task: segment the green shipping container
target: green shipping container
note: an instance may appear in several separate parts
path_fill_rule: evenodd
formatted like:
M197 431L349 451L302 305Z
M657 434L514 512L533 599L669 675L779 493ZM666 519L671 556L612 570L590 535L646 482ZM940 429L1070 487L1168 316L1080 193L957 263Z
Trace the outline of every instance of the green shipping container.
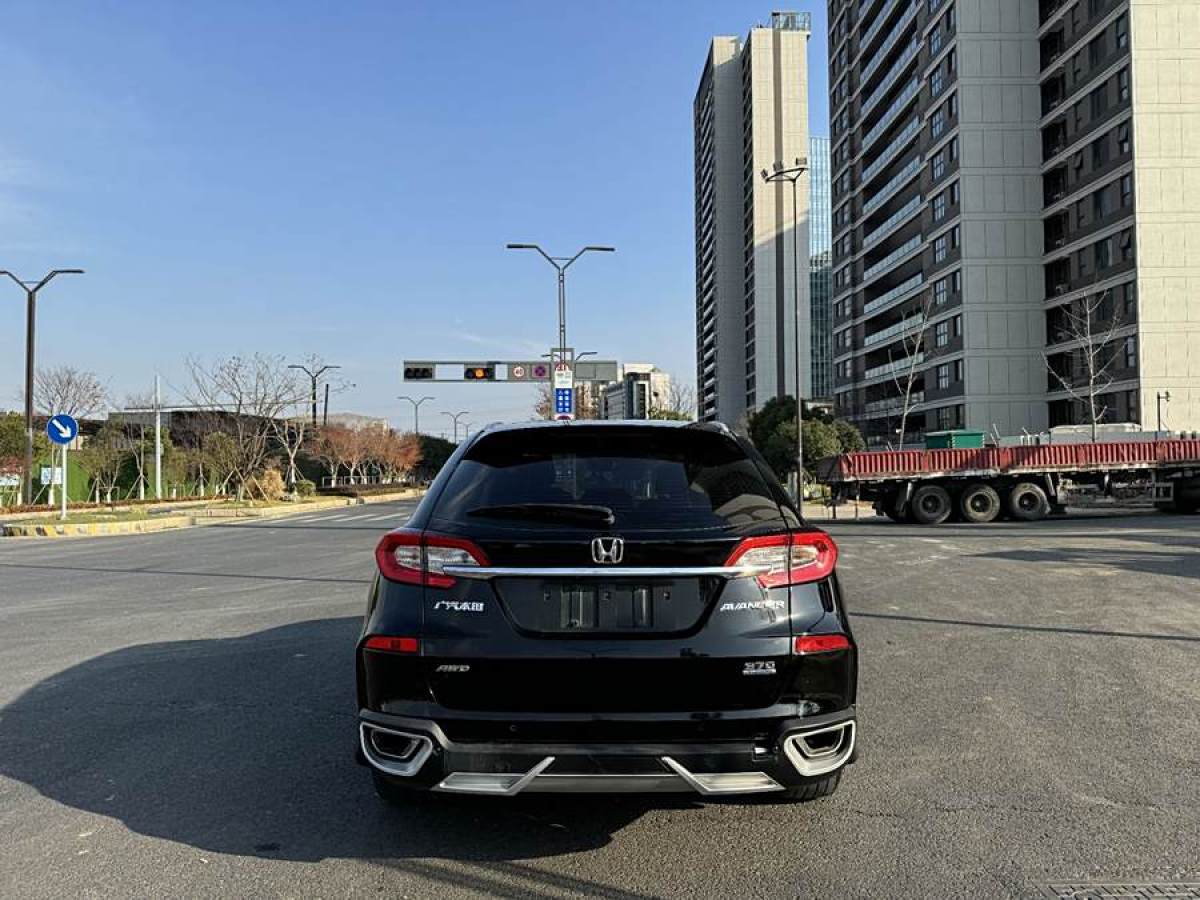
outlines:
M985 432L969 430L951 430L949 431L931 432L927 433L925 439L926 449L976 449L984 447Z

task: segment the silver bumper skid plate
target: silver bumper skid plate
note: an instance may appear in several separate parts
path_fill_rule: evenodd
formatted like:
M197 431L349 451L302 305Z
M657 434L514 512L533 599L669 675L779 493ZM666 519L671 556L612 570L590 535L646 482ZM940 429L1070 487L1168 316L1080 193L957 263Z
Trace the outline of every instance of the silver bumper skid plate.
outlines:
M782 790L783 786L764 773L752 772L706 774L691 772L669 756L660 757L661 761L670 771L659 774L596 775L592 774L545 774L546 770L554 763L555 757L547 756L525 773L474 773L458 772L448 775L433 789L446 792L513 796L522 792L677 792L692 789L703 795L712 795L759 792Z

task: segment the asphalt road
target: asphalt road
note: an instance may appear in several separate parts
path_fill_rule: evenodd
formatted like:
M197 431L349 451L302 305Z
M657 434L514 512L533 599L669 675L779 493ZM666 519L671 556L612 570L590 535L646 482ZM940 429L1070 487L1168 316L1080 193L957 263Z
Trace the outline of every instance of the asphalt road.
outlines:
M765 800L705 803L683 798L433 798L396 811L376 801L366 772L352 762L355 716L351 658L378 534L406 516L407 504L318 512L299 519L123 537L0 542L0 897L412 896L599 897L1024 897L1051 883L1200 881L1200 518L1146 516L1080 518L1025 525L906 527L871 519L832 526L842 550L840 566L862 652L861 756L833 798L798 807Z

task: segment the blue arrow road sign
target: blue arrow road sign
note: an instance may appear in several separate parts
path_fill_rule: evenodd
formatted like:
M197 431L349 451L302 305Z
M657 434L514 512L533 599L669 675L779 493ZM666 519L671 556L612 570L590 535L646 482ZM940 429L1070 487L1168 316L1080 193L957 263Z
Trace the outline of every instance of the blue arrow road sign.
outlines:
M77 437L79 429L78 423L72 416L65 414L58 414L48 419L46 431L50 439L56 444L65 445L70 443Z
M573 389L569 388L556 388L554 392L555 394L555 410L556 414L570 414L573 410Z

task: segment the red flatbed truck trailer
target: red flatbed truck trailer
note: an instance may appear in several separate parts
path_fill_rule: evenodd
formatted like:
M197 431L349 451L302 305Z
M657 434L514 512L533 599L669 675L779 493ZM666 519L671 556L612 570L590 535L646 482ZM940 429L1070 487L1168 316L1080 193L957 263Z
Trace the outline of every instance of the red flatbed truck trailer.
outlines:
M875 511L896 520L937 525L954 515L973 523L990 522L1002 516L1030 522L1064 510L1074 496L1146 497L1162 510L1189 513L1200 510L1200 439L1171 439L1115 442L1070 443L977 448L858 452L831 457L818 464L817 479L831 487L835 501L852 497L874 501Z

